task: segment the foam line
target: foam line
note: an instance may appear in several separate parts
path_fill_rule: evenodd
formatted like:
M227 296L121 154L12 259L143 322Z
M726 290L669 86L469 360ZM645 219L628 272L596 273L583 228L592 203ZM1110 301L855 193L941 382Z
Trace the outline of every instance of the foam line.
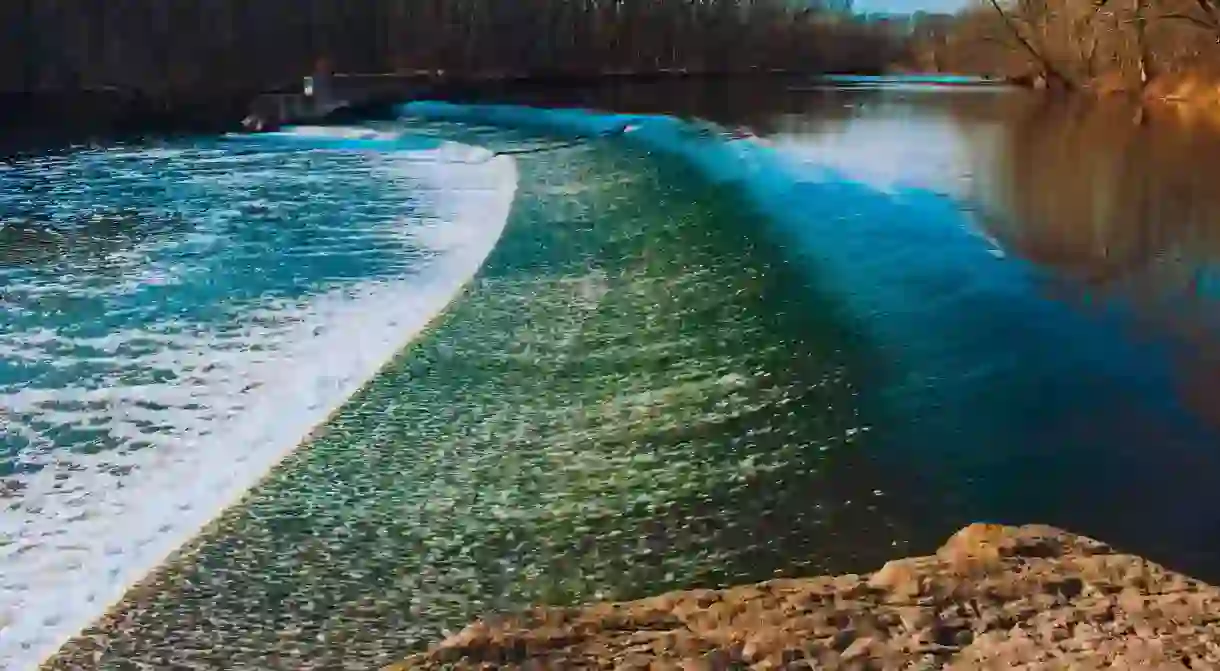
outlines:
M131 586L152 571L266 475L441 312L477 272L503 232L517 188L517 168L512 157L487 157L470 165L446 166L442 156L432 155L438 166L423 172L432 180L423 186L436 192L454 189L455 179L472 188L431 202L433 218L404 233L434 254L417 274L399 279L364 283L312 298L288 317L296 324L278 340L276 356L253 362L245 374L254 381L246 402L233 417L215 419L216 431L197 435L194 444L137 452L134 468L119 488L106 473L69 472L67 484L91 498L81 509L57 492L56 470L49 468L25 483L23 512L0 511L0 530L10 542L0 546L0 669L32 669L123 597ZM319 146L309 131L284 134L259 141ZM354 137L339 136L337 142L400 142L396 139L358 134ZM69 547L48 547L47 538L63 533L70 528ZM125 390L135 395L171 393L173 388ZM34 397L5 400L35 408L44 400ZM431 151L455 151L451 142L429 144Z

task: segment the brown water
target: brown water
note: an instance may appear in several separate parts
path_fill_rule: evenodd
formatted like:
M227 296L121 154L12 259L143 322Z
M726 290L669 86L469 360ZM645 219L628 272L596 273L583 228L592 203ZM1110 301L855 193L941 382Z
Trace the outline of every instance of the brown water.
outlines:
M830 83L788 82L623 86L583 92L521 94L523 104L574 105L643 113L671 113L749 129L816 171L827 169L896 198L913 194L942 193L958 205L966 222L1000 251L1045 271L1045 297L1087 311L1122 305L1135 318L1130 327L1150 338L1170 337L1179 348L1181 401L1210 422L1220 421L1220 399L1208 402L1220 380L1220 315L1213 309L1220 290L1215 272L1220 253L1220 191L1213 178L1220 169L1220 118L1175 107L1143 110L1123 101L1065 100L996 85L940 86L870 78L847 78Z
M827 90L796 103L803 110L774 115L764 130L784 151L799 154L811 165L830 165L847 177L896 196L924 190L947 195L961 207L964 218L1005 254L1032 265L1042 274L1038 287L1047 299L1068 304L1085 313L1121 311L1132 337L1167 343L1173 352L1172 376L1179 402L1208 425L1220 421L1220 347L1216 263L1220 256L1220 192L1213 179L1220 167L1220 123L1175 109L1141 110L1119 101L1097 102L1055 100L1018 90L893 89Z
M1220 167L1220 122L1175 108L1141 110L1122 101L1063 100L996 85L938 86L898 79L848 78L831 82L726 83L619 87L575 95L522 94L522 101L704 118L755 133L770 142L800 184L797 206L781 206L778 218L789 219L787 249L819 276L836 278L864 316L891 379L866 394L884 418L871 440L875 450L904 455L923 481L927 519L1045 521L1098 536L1210 579L1220 579L1220 498L1213 494L1220 467L1220 192L1213 180Z
M1121 307L1136 336L1173 342L1175 390L1181 402L1210 424L1220 421L1220 316L1214 308L1220 292L1215 263L1220 256L1220 191L1213 178L1220 169L1220 118L1179 108L1141 109L1123 101L1065 100L996 85L928 85L903 79L845 78L831 82L783 81L629 85L577 92L523 92L513 101L535 105L574 105L628 112L675 114L747 129L777 144L781 153L796 157L813 172L829 169L889 196L935 193L951 198L963 215L954 223L968 225L1004 254L1033 265L1044 274L1038 288L1048 297L1086 312Z
M932 242L894 231L912 247L894 260L943 265L938 289L909 292L926 300L910 323L933 331L909 337L912 351L924 337L956 342L937 351L958 364L938 367L926 393L959 385L962 393L944 395L940 406L925 405L922 414L942 413L942 431L899 432L911 447L937 440L938 463L920 465L957 497L969 480L989 505L960 498L961 510L1006 521L1046 521L1095 535L1212 579L1220 578L1220 517L1213 513L1220 452L1215 432L1220 423L1220 190L1213 185L1220 163L1220 132L1205 119L1187 117L1171 109L1143 111L1122 103L1053 100L1024 91L865 85L787 97L788 109L771 117L761 132L811 170L827 167L902 204L918 235L955 226L971 232L996 261L939 259ZM963 287L1006 273L1020 279L1005 290L987 291L974 302L951 298ZM929 194L945 195L955 212L937 211ZM944 311L957 312L959 319L935 317ZM887 237L877 245L901 244Z

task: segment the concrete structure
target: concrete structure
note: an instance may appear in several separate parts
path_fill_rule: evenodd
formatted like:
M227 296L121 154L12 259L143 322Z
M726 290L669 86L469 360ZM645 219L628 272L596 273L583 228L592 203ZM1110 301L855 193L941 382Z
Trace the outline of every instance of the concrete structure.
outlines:
M303 78L300 92L262 94L255 99L242 123L243 127L254 132L270 130L285 124L318 122L341 110L412 98L431 90L441 81L439 73L383 74L334 74L319 72Z

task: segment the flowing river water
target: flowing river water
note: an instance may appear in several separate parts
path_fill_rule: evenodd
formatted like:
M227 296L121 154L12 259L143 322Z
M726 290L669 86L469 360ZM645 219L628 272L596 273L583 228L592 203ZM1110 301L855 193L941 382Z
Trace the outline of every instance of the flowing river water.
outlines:
M1186 120L1137 117L1122 108L1079 109L1003 88L862 80L742 89L726 84L604 89L566 100L522 91L517 102L541 107L574 102L626 112L667 112L690 119L475 105L407 104L398 118L342 128L300 129L255 139L192 138L80 148L14 157L0 168L0 667L32 668L85 626L48 668L363 669L391 661L478 616L534 604L629 598L671 589L875 568L887 559L928 550L966 521L1046 522L1095 536L1206 578L1220 579L1220 455L1212 381L1219 381L1213 304L1220 204L1202 169L1219 136Z

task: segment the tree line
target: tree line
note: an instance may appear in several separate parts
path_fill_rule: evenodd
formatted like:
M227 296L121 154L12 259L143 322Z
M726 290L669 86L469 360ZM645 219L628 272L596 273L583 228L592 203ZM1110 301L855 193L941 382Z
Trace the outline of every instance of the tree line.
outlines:
M681 70L711 74L777 68L811 73L832 70L877 71L895 57L902 45L883 27L830 14L813 1L765 0L8 0L0 4L0 92L132 90L151 96L209 95L258 90L287 84L320 66L347 72L438 72L478 76L580 75Z
M1160 76L1193 71L1213 77L1220 68L1220 0L982 0L955 16L924 22L916 31L912 55L918 66L929 69L1022 77L1047 87L1119 90L1139 89Z

